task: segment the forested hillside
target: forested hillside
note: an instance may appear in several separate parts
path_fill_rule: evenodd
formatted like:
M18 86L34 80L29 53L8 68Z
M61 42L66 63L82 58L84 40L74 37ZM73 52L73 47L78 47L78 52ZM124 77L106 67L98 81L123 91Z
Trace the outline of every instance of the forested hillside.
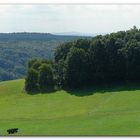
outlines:
M47 33L0 33L0 81L3 80L8 80L12 79L21 78L25 76L26 69L26 65L29 60L33 58L42 58L48 59L53 58L54 49L61 43L67 41L74 40L79 38L81 37L71 36L64 36L54 35Z

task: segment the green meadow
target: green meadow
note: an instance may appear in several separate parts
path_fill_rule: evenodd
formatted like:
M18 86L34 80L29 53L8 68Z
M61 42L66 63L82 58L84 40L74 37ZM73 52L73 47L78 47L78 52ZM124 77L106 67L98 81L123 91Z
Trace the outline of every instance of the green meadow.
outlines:
M73 90L69 91L61 90L50 93L38 93L34 95L28 94L24 92L24 80L15 80L0 82L0 135L8 135L6 130L10 128L19 128L18 133L11 135L44 135L48 136L53 135L53 136L66 135L102 135L140 135L140 89L138 85L125 85L114 86L99 88L92 88L77 90ZM83 95L87 94L87 96Z

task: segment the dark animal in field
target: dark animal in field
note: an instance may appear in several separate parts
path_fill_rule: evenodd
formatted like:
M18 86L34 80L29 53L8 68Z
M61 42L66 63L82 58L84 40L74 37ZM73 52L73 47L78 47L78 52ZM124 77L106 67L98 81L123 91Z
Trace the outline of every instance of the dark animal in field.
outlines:
M7 130L8 134L13 134L18 132L18 128L12 128Z

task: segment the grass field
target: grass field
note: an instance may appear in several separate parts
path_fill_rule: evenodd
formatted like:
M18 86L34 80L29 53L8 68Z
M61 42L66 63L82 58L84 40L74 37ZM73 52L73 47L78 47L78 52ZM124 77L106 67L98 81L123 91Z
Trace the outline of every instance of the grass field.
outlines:
M47 94L43 93L43 94L39 93L35 95L31 95L27 94L23 91L24 80L11 80L13 81L0 82L0 135L7 135L6 129L15 127L19 128L19 132L12 135L140 135L140 90L139 86L123 86L100 88L95 89L89 88L88 90L84 89L83 90L67 91L67 92L63 90L52 93ZM90 94L89 96L83 96L85 93Z

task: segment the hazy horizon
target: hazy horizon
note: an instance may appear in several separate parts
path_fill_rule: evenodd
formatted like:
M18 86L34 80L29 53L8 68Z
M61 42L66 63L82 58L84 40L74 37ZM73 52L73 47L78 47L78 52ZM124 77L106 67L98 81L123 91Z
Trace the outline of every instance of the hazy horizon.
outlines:
M120 31L123 30L127 30L131 28L135 25L139 28L140 23L140 19L138 15L140 11L140 5L0 5L0 33L26 32L49 33L53 33L51 34L58 33L56 34L63 33L68 33L75 32L73 33L92 34L102 34Z
M90 36L101 35L110 34L108 33L91 33L77 32L72 31L74 32L31 32L25 31L27 32L22 31L18 31L16 32L0 32L0 34L10 34L23 33L33 33L42 34L46 34L59 35L66 35L79 36L83 35L84 36Z

